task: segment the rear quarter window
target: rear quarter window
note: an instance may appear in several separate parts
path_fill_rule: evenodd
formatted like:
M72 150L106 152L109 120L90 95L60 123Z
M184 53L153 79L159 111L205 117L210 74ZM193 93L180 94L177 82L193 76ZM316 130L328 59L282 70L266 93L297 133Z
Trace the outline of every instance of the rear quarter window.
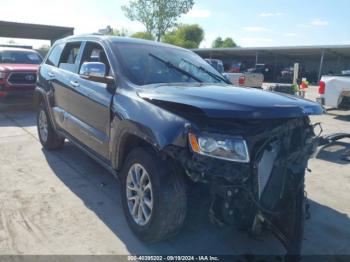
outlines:
M60 44L55 46L54 46L51 51L46 61L46 64L53 66L58 67L60 59L61 54L64 47L64 44Z

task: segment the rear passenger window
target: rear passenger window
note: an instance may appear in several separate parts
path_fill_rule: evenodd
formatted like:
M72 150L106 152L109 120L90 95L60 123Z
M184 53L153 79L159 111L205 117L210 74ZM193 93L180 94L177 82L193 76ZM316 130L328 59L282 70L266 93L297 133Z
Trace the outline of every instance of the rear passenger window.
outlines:
M59 61L59 68L69 71L74 72L76 71L76 65L77 59L81 46L81 42L76 42L74 43L68 43L63 50L61 57Z
M48 57L46 61L46 64L53 66L58 67L59 61L64 45L65 44L59 44L55 46L54 46Z

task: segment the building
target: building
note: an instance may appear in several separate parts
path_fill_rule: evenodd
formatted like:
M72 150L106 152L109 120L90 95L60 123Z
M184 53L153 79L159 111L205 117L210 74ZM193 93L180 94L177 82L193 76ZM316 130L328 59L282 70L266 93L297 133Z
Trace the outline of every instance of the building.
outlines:
M286 47L268 47L244 48L240 47L234 48L202 48L192 50L204 58L213 58L223 60L226 71L230 68L232 64L242 63L242 70L254 67L257 64L267 64L272 71L272 81L276 81L284 68L292 67L295 63L299 63L301 71L308 77L311 82L317 82L323 74L340 74L342 70L350 70L350 45L336 45L332 46L308 46Z
M2 37L32 39L48 40L52 43L58 39L75 34L74 33L74 28L70 27L53 26L49 25L44 25L24 23L12 22L4 21L0 21L0 37Z

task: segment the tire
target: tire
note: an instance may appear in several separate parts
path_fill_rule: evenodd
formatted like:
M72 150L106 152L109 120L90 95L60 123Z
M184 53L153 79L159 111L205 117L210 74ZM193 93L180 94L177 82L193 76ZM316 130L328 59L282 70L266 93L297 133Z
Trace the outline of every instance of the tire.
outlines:
M186 215L187 201L185 190L185 184L183 178L175 172L174 164L169 160L163 160L152 151L142 148L136 148L130 152L123 166L121 176L121 189L123 209L128 225L136 236L141 240L145 242L157 242L171 237L178 233L183 224ZM128 201L128 197L132 198L135 197L139 199L139 206L143 206L146 210L141 216L137 216L137 221L132 214L133 206L136 206L136 199ZM138 193L130 188L136 189L135 184L132 179L132 174L145 174L140 176L139 182L140 188L144 187L145 191ZM142 207L136 208L139 215L139 209L144 210ZM149 190L149 181L151 185ZM143 172L139 170L143 168ZM143 196L136 196L139 194Z
M41 103L38 110L37 115L37 126L38 134L40 142L45 149L50 150L56 150L62 148L64 144L65 139L57 134L53 127L46 109L45 104Z

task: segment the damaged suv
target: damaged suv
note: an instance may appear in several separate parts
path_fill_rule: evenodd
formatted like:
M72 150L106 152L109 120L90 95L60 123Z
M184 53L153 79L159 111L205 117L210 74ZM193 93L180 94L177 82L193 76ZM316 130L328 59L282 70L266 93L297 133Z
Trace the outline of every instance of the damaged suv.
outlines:
M121 193L124 212L130 228L142 240L152 242L172 237L181 227L186 215L186 185L190 180L209 185L213 197L209 212L212 221L224 224L235 225L257 234L264 228L272 230L286 247L288 253L295 254L300 252L302 241L305 209L304 176L310 156L315 152L317 141L309 115L323 114L323 108L317 103L280 94L253 89L235 87L205 61L191 51L164 44L141 40L95 35L66 38L55 43L39 70L36 95L39 107L37 120L39 139L45 149L57 149L63 147L65 138L83 150L121 180Z

